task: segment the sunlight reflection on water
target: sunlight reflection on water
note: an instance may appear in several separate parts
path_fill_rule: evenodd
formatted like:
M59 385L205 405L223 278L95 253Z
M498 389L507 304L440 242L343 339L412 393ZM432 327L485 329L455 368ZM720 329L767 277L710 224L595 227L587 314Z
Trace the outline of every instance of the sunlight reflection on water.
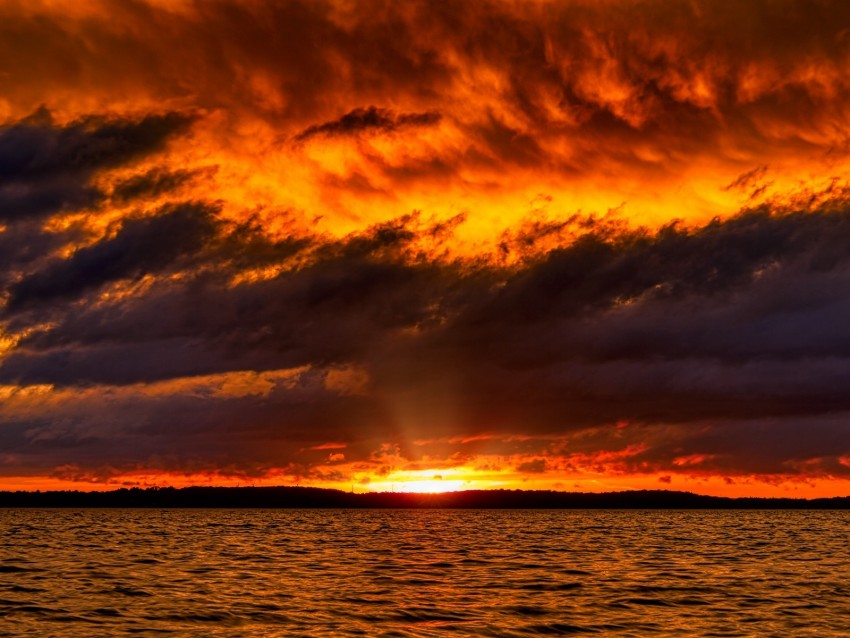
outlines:
M477 636L518 636L548 634L751 636L845 636L850 632L850 551L847 544L850 512L387 510L0 510L0 634L19 636L197 635L228 636L348 635L436 636L450 633Z

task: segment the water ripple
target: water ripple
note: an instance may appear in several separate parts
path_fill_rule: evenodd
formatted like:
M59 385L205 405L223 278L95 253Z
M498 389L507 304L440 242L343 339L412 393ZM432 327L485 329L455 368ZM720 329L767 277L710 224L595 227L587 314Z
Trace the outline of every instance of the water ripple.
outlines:
M20 636L204 635L215 636L517 636L548 635L683 636L845 636L850 626L850 552L847 544L850 522L849 512L620 511L258 510L0 510L0 532L5 541L0 554L0 634Z

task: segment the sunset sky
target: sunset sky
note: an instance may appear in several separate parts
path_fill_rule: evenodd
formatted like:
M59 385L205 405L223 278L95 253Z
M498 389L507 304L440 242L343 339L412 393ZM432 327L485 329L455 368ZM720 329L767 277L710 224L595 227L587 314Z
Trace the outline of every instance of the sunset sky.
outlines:
M360 491L501 488L581 490L678 489L718 495L850 495L850 2L808 0L721 1L4 0L0 16L0 489L97 489L157 485L315 485Z

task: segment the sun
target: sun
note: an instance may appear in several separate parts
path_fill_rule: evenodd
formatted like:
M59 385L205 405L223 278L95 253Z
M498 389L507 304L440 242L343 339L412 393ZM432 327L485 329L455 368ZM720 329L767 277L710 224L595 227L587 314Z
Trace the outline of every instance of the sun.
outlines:
M447 481L438 479L431 480L411 481L400 483L396 491L411 493L441 493L458 491L466 485L465 481L457 480L451 480Z
M471 481L458 475L455 470L413 470L392 472L379 480L370 481L369 490L377 492L427 493L442 493L472 488Z

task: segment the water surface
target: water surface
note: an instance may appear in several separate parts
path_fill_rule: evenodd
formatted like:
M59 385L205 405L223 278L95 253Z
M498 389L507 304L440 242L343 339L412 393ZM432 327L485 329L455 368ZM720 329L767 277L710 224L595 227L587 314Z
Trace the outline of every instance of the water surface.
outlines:
M212 636L436 636L440 635L499 636L590 634L622 636L850 636L850 512L760 511L272 510L0 510L0 635L47 636L207 635Z

